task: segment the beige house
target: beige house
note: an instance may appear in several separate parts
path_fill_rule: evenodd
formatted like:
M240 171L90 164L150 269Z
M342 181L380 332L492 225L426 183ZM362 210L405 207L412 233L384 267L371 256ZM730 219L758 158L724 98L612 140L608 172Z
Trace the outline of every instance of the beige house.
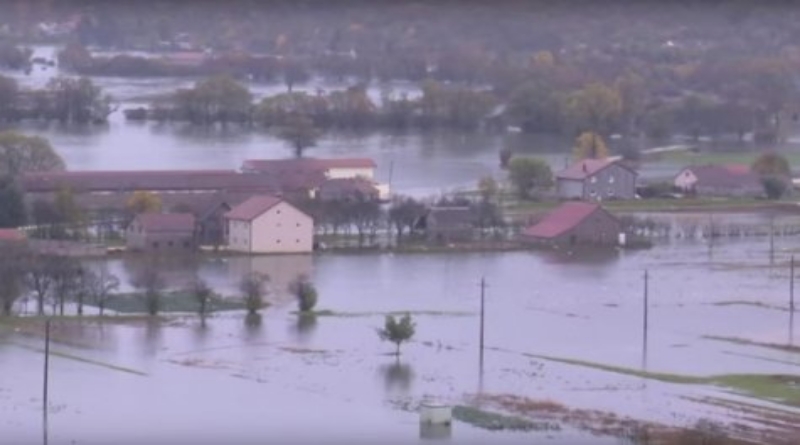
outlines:
M229 250L250 253L307 253L313 251L313 239L314 227L313 220L310 216L278 197L269 195L253 196L232 209L224 215L227 222L227 245Z
M195 230L196 220L192 214L184 213L144 213L136 216L126 229L126 246L132 250L154 251L161 250L190 250L195 248Z

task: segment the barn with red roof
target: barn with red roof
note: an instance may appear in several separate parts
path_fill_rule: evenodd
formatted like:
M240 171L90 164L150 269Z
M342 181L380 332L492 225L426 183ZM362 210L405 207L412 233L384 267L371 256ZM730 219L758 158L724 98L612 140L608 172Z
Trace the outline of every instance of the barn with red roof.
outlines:
M597 203L575 202L564 203L544 216L541 220L523 230L521 236L523 241L537 244L560 245L615 245L622 230L621 221Z

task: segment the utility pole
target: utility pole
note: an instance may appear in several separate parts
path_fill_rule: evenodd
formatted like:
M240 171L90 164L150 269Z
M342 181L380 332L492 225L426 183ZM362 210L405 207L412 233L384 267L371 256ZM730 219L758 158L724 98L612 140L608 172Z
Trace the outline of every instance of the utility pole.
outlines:
M48 391L49 369L49 359L50 335L51 319L48 317L45 322L45 355L44 364L43 399L43 424L44 444L47 445L48 427Z
M789 261L789 312L794 313L794 256L793 254Z
M770 264L774 264L774 215L771 215L770 220Z
M484 276L483 278L482 276L480 284L481 291L480 296L480 327L479 350L479 356L480 374L483 375L484 353L484 347L485 305L485 291L486 285Z
M649 274L647 269L645 269L644 276L644 281L643 298L644 302L643 306L643 358L642 356L643 363L643 367L646 367L647 357L648 338L649 306Z

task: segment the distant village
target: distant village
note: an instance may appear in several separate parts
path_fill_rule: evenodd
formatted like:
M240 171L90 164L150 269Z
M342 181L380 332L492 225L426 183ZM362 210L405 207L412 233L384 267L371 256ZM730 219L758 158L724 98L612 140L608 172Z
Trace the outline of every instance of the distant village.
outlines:
M632 225L607 210L602 204L621 200L717 198L766 198L770 191L764 176L745 165L692 165L677 171L671 184L656 187L639 185L637 172L625 159L583 159L554 174L554 188L543 198L560 204L546 213L534 212L513 222L503 214L503 208L491 194L447 197L425 202L391 194L390 186L376 181L376 162L367 158L246 159L239 170L104 171L27 172L20 177L26 206L33 212L44 203L54 204L66 192L74 205L88 216L80 232L91 231L94 235L81 237L63 227L58 236L40 225L0 230L0 241L29 243L35 250L62 255L99 255L122 250L137 252L187 252L205 250L247 254L305 253L349 245L347 240L357 240L356 247L371 246L396 247L406 238L426 247L498 249L541 247L569 247L579 245L624 246L631 241ZM791 177L779 178L785 190L791 189Z

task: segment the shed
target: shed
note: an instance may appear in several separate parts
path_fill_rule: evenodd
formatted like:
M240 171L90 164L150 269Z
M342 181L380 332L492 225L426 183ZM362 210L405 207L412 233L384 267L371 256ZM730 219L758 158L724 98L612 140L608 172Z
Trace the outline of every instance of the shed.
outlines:
M134 250L189 250L195 247L195 236L196 220L193 214L187 213L146 213L137 215L129 225L126 234L126 243L128 248Z
M521 235L523 241L536 244L563 245L576 245L580 244L597 245L615 245L622 230L622 224L618 219L598 204L582 202L566 202L546 215L539 222L524 229Z

